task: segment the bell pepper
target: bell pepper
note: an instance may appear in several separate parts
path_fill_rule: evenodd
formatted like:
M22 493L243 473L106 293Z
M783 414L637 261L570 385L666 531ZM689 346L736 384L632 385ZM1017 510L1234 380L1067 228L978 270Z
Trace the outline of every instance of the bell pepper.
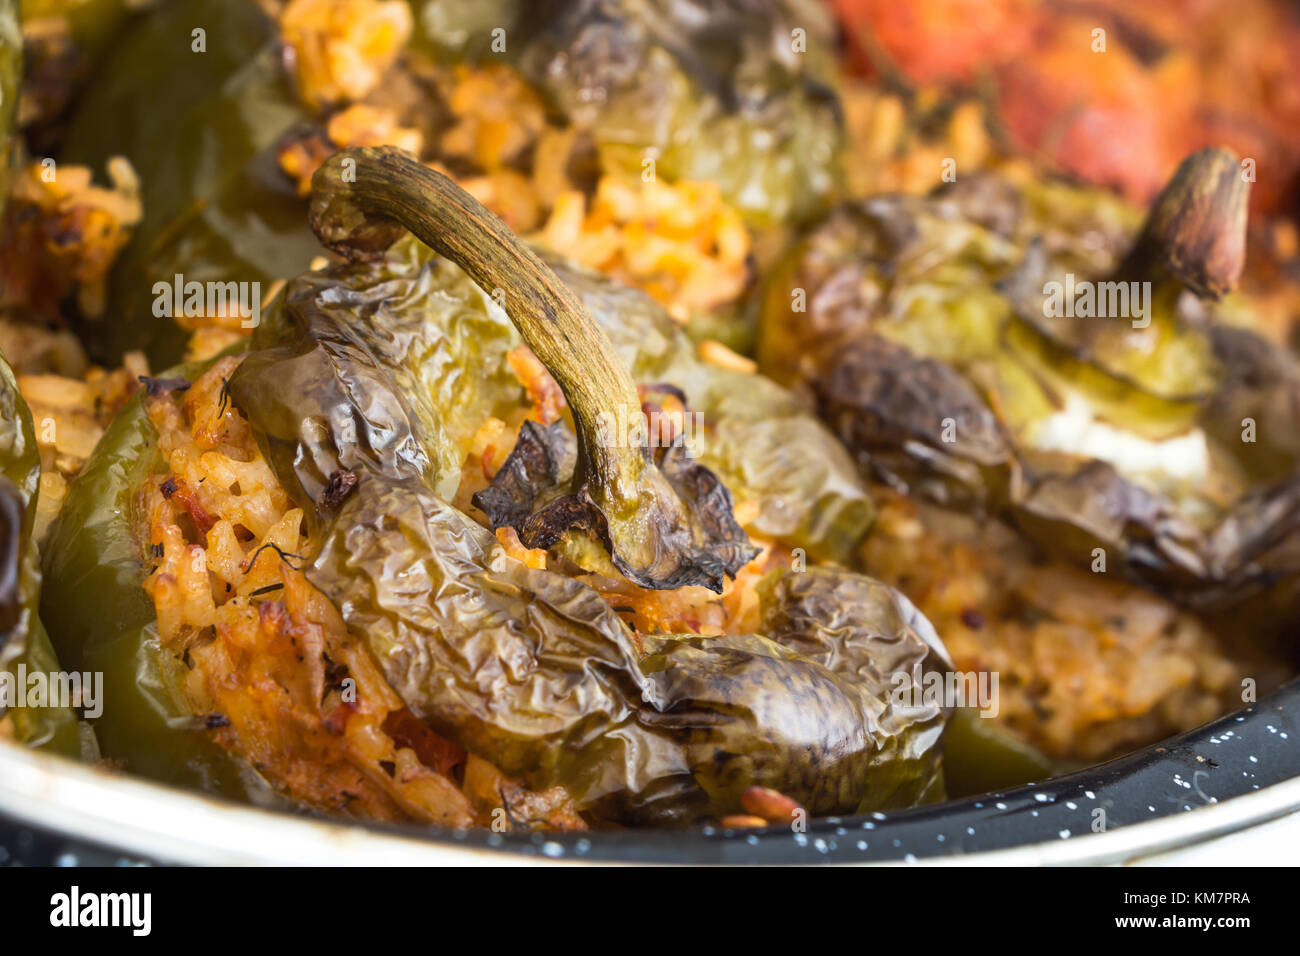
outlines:
M933 699L898 700L898 686L915 689L947 659L933 630L902 595L861 575L816 561L848 558L870 525L870 504L851 459L793 396L757 375L719 368L700 360L673 320L648 298L589 272L539 258L448 179L391 150L349 149L316 173L311 222L325 244L355 261L295 278L255 332L251 348L228 381L229 401L246 417L280 483L303 509L313 549L294 558L364 644L404 706L439 736L539 791L561 785L592 822L683 822L737 812L754 785L779 790L815 814L909 805L940 792L939 744L947 710ZM149 636L152 611L141 587L149 557L130 496L157 459L149 423L134 406L123 413L74 487L53 536L47 567L73 592L110 604L50 617L58 640L115 671L120 694L137 684L135 717L121 704L99 722L103 749L138 771L175 780L209 763L195 748L183 693L160 670L161 651ZM719 589L752 555L747 532L806 555L767 576L757 591L759 633L663 633L629 626L593 582L624 588L636 601L691 585ZM489 416L514 417L529 405L505 360L526 341L562 388L569 413L546 425L525 424L513 453L477 498L492 524L551 555L543 568L515 559L461 500L462 467L475 435ZM640 405L647 390L669 390L705 417L698 458L683 456L683 446L650 449ZM529 469L527 434L544 431L573 452L562 467ZM163 708L144 700L157 686L172 691ZM733 516L733 491L747 504L743 530ZM635 413L626 433L615 425L624 404ZM440 254L400 235L405 225ZM510 496L534 478L535 497ZM522 506L498 512L492 499Z
M303 225L303 204L276 165L275 148L286 131L307 118L283 75L277 30L269 17L254 3L243 0L200 0L164 5L129 25L94 77L71 122L60 159L102 169L112 155L126 156L140 178L144 218L113 267L107 307L101 316L85 316L78 331L95 358L114 365L130 349L144 349L154 367L166 368L182 359L187 334L172 318L154 316L155 282L172 283L178 273L188 281L270 281L301 272L321 249ZM194 52L192 30L204 29L204 52Z
M506 3L487 8L467 23L459 4L436 0L415 3L421 39L455 57L508 58L578 127L592 133L606 169L622 169L641 176L647 157L654 158L658 173L677 180L708 180L718 183L724 197L757 225L807 220L823 209L836 183L841 118L834 90L834 29L827 13L810 5L776 0L748 4L704 5L613 0ZM503 31L504 49L492 45L495 30Z
M126 28L74 113L60 159L100 168L111 155L126 155L141 179L144 220L115 266L104 316L84 316L79 331L97 359L116 362L127 349L144 348L154 366L165 367L182 359L185 337L171 320L153 316L153 284L174 279L272 282L301 273L320 250L303 219L304 204L278 163L281 151L302 139L312 156L328 122L302 103L302 88L286 73L280 27L252 0L196 0L151 11ZM529 5L505 11L506 52L478 58L517 69L546 100L556 121L595 140L597 172L638 182L649 173L671 182L710 180L754 228L808 220L823 208L834 185L840 133L828 18L781 2L712 12L697 23L672 4L609 3ZM407 134L445 132L447 90L430 91L426 53L457 63L473 62L482 15L458 5L413 4L423 31L387 75ZM752 323L741 307L729 302L706 315L692 316L706 335L739 338ZM467 157L441 155L430 141L424 157L463 167ZM206 29L206 51L192 52L191 30ZM692 48L710 52L703 59L683 52Z
M772 277L766 294L760 365L782 382L798 382L814 396L823 416L878 478L952 506L990 510L1007 518L1022 534L1083 567L1117 573L1201 609L1228 607L1298 570L1281 544L1300 522L1300 461L1289 418L1300 399L1300 368L1230 316L1250 309L1231 295L1243 264L1247 187L1233 154L1206 149L1188 158L1162 194L1135 240L1107 201L1088 191L1009 189L973 179L926 198L880 197L840 209L808 237ZM1075 228L1091 242L1063 241ZM1085 290L1096 298L1091 315L1083 304ZM1106 315L1112 299L1124 314Z
M103 673L105 698L112 702L92 724L103 757L124 763L131 771L162 782L269 805L280 802L262 779L212 743L197 717L182 708L177 686L182 674L180 662L159 650L153 605L143 589L144 558L136 531L138 520L132 495L150 471L160 467L156 433L145 412L141 392L122 408L69 488L42 557L46 586L41 597L41 612L62 661L75 670ZM175 368L161 382L200 372L202 365Z
M58 139L60 121L65 118L67 108L131 12L129 0L21 0L20 7L26 58L21 121L33 149L41 153Z
M948 797L957 798L992 792L1043 780L1066 771L1048 759L1040 752L997 725L995 721L982 718L977 710L963 706L953 711L945 734L944 751L944 781Z
M26 697L33 675L44 675L46 683L60 670L38 610L42 581L33 535L40 475L40 457L31 415L19 392L14 374L6 362L0 357L0 672L9 692ZM26 699L23 705L5 709L7 694L0 698L0 736L4 736L6 722L11 736L20 743L70 755L78 754L79 742L75 715L70 706L48 698L43 706Z
M16 0L0 0L0 216L4 211L4 206L8 196L11 171L15 159L14 155L19 85L22 77L22 40L19 28Z

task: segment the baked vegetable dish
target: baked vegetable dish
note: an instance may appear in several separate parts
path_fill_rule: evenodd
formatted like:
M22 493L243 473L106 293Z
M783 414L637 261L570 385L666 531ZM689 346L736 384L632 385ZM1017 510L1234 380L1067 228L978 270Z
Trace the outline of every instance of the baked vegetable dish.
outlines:
M1252 205L1253 182L1289 165L1261 166L1220 126L1172 150L1134 150L1119 180L1111 157L1052 152L1006 85L989 95L984 76L1006 77L1011 49L966 58L917 44L887 5L805 0L591 0L456 2L449 0L0 0L3 222L0 280L0 738L129 774L266 807L423 826L537 830L716 824L738 829L914 806L1046 778L1157 742L1249 703L1295 674L1300 584L1300 368L1291 347L1300 242L1276 182ZM1059 70L1049 43L1025 69Z

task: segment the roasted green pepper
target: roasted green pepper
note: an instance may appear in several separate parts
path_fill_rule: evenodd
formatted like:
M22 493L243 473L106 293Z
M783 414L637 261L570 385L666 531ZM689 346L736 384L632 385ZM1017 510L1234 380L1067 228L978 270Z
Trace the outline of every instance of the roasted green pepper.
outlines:
M13 371L0 356L0 681L5 682L7 694L0 695L0 728L7 723L16 741L74 755L79 748L75 716L70 708L51 706L6 707L8 693L26 695L27 685L18 677L27 674L53 675L59 668L38 612L41 579L37 549L32 539L40 477L40 457L30 411L21 397ZM7 195L21 65L22 45L14 0L0 0L0 215Z
M84 317L80 333L95 357L115 364L128 349L144 349L157 368L180 361L187 335L172 318L155 316L155 282L172 283L177 273L195 281L270 281L299 273L321 250L303 223L304 205L276 164L276 146L289 128L307 118L284 77L278 33L269 17L250 0L197 0L163 5L128 28L78 105L61 158L100 170L112 155L129 158L141 181L144 218L114 266L104 315ZM205 29L204 51L195 51L193 30Z
M923 199L884 196L841 209L813 232L769 282L759 363L779 380L798 382L814 396L823 416L878 478L958 507L986 507L1005 516L1031 539L1086 566L1126 575L1201 609L1231 605L1298 571L1282 543L1300 524L1300 475L1290 411L1300 403L1300 374L1294 361L1243 328L1226 325L1214 300L1232 289L1242 266L1247 188L1235 157L1219 149L1190 156L1161 196L1135 242L1110 203L1087 193L1006 190L976 180ZM1062 223L1075 226L1086 209L1099 225L1085 231L1090 241L1063 246L1056 237Z
M22 72L22 43L15 0L0 0L0 216L2 216L9 191L10 173L14 160L15 139L19 88Z
M79 748L75 714L69 705L61 705L49 696L59 666L39 614L41 576L36 546L32 539L40 475L40 457L31 415L17 388L15 377L7 363L0 357L0 688L0 729L9 722L14 740L29 745L75 756ZM36 687L32 677L42 682L45 688L34 701L28 691ZM22 706L6 707L21 697Z
M460 5L414 4L421 30L407 61L432 51L444 60L510 63L550 102L556 121L591 135L602 173L713 181L754 227L803 221L821 211L832 189L840 135L839 106L831 85L831 29L824 11L787 1L694 11L683 4L619 2L512 5L496 25ZM153 285L183 274L186 280L271 281L300 273L320 251L303 218L304 205L277 162L278 149L317 130L287 77L279 28L254 0L194 0L167 4L129 25L75 111L60 158L100 168L114 154L128 157L141 179L144 219L114 268L105 315L84 317L80 331L96 358L116 362L127 349L144 348L155 366L180 361L186 336L172 321L153 315ZM447 108L421 69L401 61L394 72L402 123L429 132L448 122ZM731 335L740 321L730 314L696 317L708 335ZM191 32L206 29L206 50L194 52ZM503 52L491 48L494 28L509 34Z
M130 13L130 0L21 0L20 6L26 59L22 92L21 123L33 149L42 152L57 142L67 109Z
M635 0L568 0L495 4L467 22L460 3L424 0L414 3L423 37L454 57L505 58L515 63L573 125L593 133L605 168L642 175L650 158L668 179L711 180L755 225L806 220L822 210L834 186L840 136L840 112L833 86L833 27L825 10L797 0L764 0L744 4Z
M931 628L901 595L860 575L830 567L777 571L761 587L761 635L636 634L584 579L583 565L655 588L716 584L750 553L731 516L728 483L757 505L747 529L812 555L846 558L867 529L871 510L852 461L791 395L759 377L713 368L698 360L673 319L647 298L587 272L537 260L449 180L389 151L347 150L317 172L312 222L327 244L361 261L294 279L255 332L252 349L229 380L229 398L248 419L280 481L303 506L316 547L303 568L365 642L404 704L439 734L539 789L560 783L593 821L680 822L737 811L741 792L754 784L779 789L816 814L908 805L939 791L939 743L946 712L935 700L899 702L898 686L915 687L946 658ZM572 416L552 424L576 449L568 467L544 476L536 509L513 516L521 539L539 529L528 521L567 496L582 521L540 526L565 571L536 569L508 557L492 533L453 505L470 440L486 416L519 408L524 397L503 366L521 331L564 388ZM91 617L131 623L82 635L72 615L52 616L59 638L114 666L124 687L151 656L141 554L126 497L111 503L92 490L113 475L119 490L136 484L153 456L146 422L131 408L116 424L73 492L55 531L48 567L84 594L116 593L128 606ZM641 432L622 445L597 420L625 390L624 380L681 391L707 422L698 462L651 453ZM155 776L171 776L192 745L180 734L157 759L141 754L126 723L101 735L106 753ZM464 270L399 234L382 216L394 215L464 265ZM91 555L115 540L110 571ZM628 493L641 505L630 523L620 503ZM509 462L489 487L505 493ZM89 573L122 575L91 587ZM161 733L166 707L147 719Z
M131 771L164 782L269 804L276 799L262 779L211 743L196 719L178 704L179 663L159 650L153 605L142 587L144 571L132 494L147 475L161 465L155 432L138 394L121 410L70 487L48 541L42 566L47 584L42 593L41 612L60 657L71 669L103 673L105 694L112 703L92 725L104 757L124 762ZM173 370L173 375L197 375L200 365Z
M1006 789L1046 779L1064 771L1038 751L997 726L994 720L983 718L976 709L964 707L954 710L950 717L944 740L944 780L947 794L952 799Z

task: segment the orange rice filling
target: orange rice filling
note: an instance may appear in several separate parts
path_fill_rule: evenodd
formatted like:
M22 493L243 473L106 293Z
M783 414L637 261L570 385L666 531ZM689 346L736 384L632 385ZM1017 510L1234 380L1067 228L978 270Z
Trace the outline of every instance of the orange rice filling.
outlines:
M299 570L312 545L304 533L303 512L293 504L262 457L246 420L230 404L225 386L240 357L221 358L185 392L145 398L166 467L137 490L136 513L149 517L143 550L153 567L144 584L155 604L160 644L185 664L184 701L221 746L241 757L290 797L321 811L372 819L463 826L581 828L586 825L561 787L534 793L434 733L406 709L363 644L348 631L334 606Z

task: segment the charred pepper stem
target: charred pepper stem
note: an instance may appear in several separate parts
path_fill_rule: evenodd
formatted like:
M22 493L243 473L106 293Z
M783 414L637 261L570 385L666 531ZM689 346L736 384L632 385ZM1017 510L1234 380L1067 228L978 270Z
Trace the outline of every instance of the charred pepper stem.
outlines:
M1217 300L1236 287L1244 265L1249 186L1235 154L1223 148L1205 148L1186 158L1156 200L1138 240L1117 271L1125 278L1149 278L1166 272L1201 296Z
M351 260L374 260L407 230L460 268L502 304L521 336L559 384L573 413L579 444L579 463L574 476L574 495L553 502L530 519L525 544L549 546L571 527L587 528L603 540L617 569L644 587L665 588L700 584L721 592L725 575L733 575L754 553L731 515L728 496L725 516L697 514L653 463L636 387L607 336L564 282L495 215L449 179L395 148L349 148L336 154L314 174L310 222L322 244Z
M580 437L587 441L586 453L597 458L594 469L617 498L632 498L645 468L644 435L634 435L634 448L584 427L589 423L640 419L640 401L630 376L614 352L612 345L569 288L493 214L447 177L392 149L365 148L341 152L313 177L312 227L328 248L351 259L371 259L407 231L462 268L486 292L503 291L505 310L527 344L560 384L576 417L581 420ZM379 215L389 221L378 225L373 222Z

